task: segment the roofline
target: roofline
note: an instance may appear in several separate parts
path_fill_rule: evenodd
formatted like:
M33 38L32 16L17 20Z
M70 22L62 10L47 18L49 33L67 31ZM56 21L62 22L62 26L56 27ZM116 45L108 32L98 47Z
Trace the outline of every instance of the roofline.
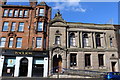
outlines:
M68 23L77 24L81 24L92 25L114 25L112 24L97 24L91 23L87 23L75 22L66 22Z
M6 7L13 8L33 8L30 6L18 5L2 5L2 7Z

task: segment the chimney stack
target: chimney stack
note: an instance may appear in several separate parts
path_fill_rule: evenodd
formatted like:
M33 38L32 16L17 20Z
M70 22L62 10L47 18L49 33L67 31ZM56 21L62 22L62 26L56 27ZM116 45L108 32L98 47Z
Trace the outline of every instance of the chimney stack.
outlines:
M8 0L0 0L0 5L6 5L7 1Z
M36 6L37 4L37 0L29 0L30 6Z

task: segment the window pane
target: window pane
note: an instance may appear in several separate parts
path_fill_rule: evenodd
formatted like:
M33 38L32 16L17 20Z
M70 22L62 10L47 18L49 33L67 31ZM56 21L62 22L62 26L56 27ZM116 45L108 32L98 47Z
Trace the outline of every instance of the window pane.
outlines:
M11 31L15 31L16 22L13 22L11 27Z
M19 17L22 17L23 11L21 9L19 12Z
M3 31L8 31L8 22L4 22L3 27Z
M14 13L14 17L17 17L18 13L18 10L15 10Z
M44 9L40 9L39 12L39 16L44 16Z
M77 63L76 60L77 62L76 58L77 60L76 55L78 54L70 54L70 66L73 67L71 66L76 66L77 64Z
M113 40L114 39L110 38L110 45L112 48L113 44Z
M4 11L4 16L7 16L8 12L8 10L6 8Z
M55 40L55 44L60 45L60 36L56 36Z
M90 54L85 54L85 66L91 66L91 63Z
M28 15L28 10L25 10L24 13L24 17L27 17Z
M21 48L22 46L22 38L17 38L16 47L17 48Z
M13 10L9 10L9 15L7 16L12 16L12 14Z
M9 43L9 48L12 48L13 44L13 38L10 38Z
M36 40L36 48L41 48L42 46L42 38L41 37L37 37Z
M43 29L43 22L38 22L38 26L37 31L42 31Z
M4 37L2 37L0 41L0 47L5 47L6 38Z
M18 31L24 31L24 23L22 22L19 23Z
M99 66L104 66L104 57L103 59L104 54L98 54L99 64Z

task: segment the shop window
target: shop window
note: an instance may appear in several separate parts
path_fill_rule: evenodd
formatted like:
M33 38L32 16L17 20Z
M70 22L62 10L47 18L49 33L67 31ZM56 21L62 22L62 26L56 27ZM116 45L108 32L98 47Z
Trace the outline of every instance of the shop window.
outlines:
M60 36L56 36L55 39L55 44L60 45Z
M19 32L24 31L24 22L20 22L18 27L18 31L21 31Z
M9 41L9 48L12 48L13 46L13 38L10 38Z
M83 46L85 47L89 46L89 41L88 34L86 33L84 34L83 35Z
M0 40L0 47L5 47L6 39L5 37L1 37Z
M46 48L46 37L44 40L44 48Z
M11 8L9 11L9 15L7 16L12 17L13 11Z
M14 17L17 17L18 15L18 10L15 10L14 13Z
M8 22L4 22L3 24L3 28L2 31L8 31L8 25L9 23Z
M16 48L21 48L22 46L22 38L17 38L16 44Z
M37 32L38 31L43 31L43 22L38 22Z
M78 55L76 54L70 54L70 66L72 67L77 65L77 61L76 63L77 59L76 56Z
M16 23L17 22L12 22L11 31L15 31Z
M91 54L85 54L85 67L90 66L91 66Z
M36 48L41 48L42 46L42 38L41 37L37 37L36 40Z
M23 13L23 10L20 10L19 13L19 17L22 17Z
M24 10L24 17L28 17L28 10Z
M97 47L101 47L101 39L100 34L97 34L96 37L96 45Z
M39 12L39 16L44 16L44 9L40 9Z
M8 10L6 8L4 11L4 15L2 16L6 17L8 14Z
M104 54L98 54L99 66L100 68L100 66L104 66Z
M75 38L75 34L73 33L71 34L70 35L70 46L75 46L76 44Z

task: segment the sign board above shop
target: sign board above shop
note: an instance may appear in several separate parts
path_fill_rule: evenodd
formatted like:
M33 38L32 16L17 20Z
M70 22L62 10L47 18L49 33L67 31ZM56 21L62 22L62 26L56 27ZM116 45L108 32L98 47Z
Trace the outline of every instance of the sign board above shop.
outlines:
M48 55L48 51L39 51L25 50L14 50L6 49L2 49L2 52L1 50L0 54L5 55L19 56L36 56L47 57Z

